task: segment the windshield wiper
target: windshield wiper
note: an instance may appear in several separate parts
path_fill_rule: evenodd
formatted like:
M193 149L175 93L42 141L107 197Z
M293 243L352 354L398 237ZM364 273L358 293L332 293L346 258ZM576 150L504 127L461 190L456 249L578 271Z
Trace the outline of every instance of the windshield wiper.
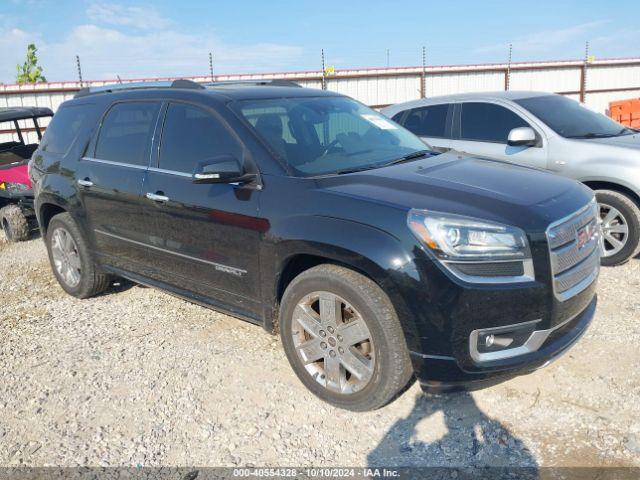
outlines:
M420 158L432 153L430 150L421 150L419 151L413 152L404 156L399 158L383 164L369 165L358 167L339 170L335 172L337 175L360 172L373 169L380 168L405 162Z
M627 129L624 129L624 130L618 133L609 134L589 132L581 135L575 135L569 136L566 138L582 139L605 138L609 138L617 136L624 134L622 133Z
M391 161L382 165L384 167L402 163L423 157L431 153L431 150L421 150L406 155L397 159Z
M373 169L378 168L377 166L373 165L369 165L365 166L352 168L348 168L335 171L335 174L339 175L353 173L360 172Z

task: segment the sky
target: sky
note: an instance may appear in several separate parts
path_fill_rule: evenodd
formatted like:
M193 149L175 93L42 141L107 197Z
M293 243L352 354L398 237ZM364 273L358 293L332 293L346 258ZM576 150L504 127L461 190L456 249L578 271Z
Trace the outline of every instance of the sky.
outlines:
M598 58L640 56L640 0L619 0L612 2L601 0L469 1L293 0L235 0L230 1L198 0L119 1L83 0L0 0L0 82L14 83L16 74L16 64L25 60L27 43L36 43L40 62L49 81L77 80L75 56L80 55L84 80L101 79L207 75L209 71L209 52L213 53L214 73L232 73L313 70L321 69L321 49L325 51L326 65L343 68L421 65L423 45L427 48L427 64L432 65L469 64L507 61L510 42L514 61L573 59L585 57L585 41L590 41L590 52Z

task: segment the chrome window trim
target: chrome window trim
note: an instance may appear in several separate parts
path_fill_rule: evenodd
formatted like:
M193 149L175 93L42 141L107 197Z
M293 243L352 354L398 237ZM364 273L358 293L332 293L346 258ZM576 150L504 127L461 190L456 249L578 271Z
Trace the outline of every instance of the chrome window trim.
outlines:
M141 170L147 170L148 166L137 165L133 164L101 159L90 157L82 157L82 161L87 161L115 166L117 166Z
M441 262L449 272L459 279L466 282L476 284L505 284L529 282L535 281L535 273L533 259L510 259L508 260L478 261L460 262L462 261L447 261L441 260ZM476 276L468 275L458 271L454 268L451 268L450 265L454 265L467 263L482 264L509 263L518 261L522 262L524 271L523 275L517 276Z
M188 173L165 169L153 167L150 167L148 170L152 172L170 175L185 177L192 178L192 175Z
M247 273L247 270L242 269L198 258L149 244L142 242L130 239L114 234L98 229L94 229L94 232L103 235L123 241L135 244L144 247L170 254L190 260L195 261L213 266L215 269L224 273L229 273L237 276L241 276Z
M474 362L478 364L520 356L537 351L544 343L551 334L576 318L579 314L573 316L561 323L551 328L543 330L534 330L530 336L524 344L518 347L491 352L480 353L477 349L477 344L478 336L482 333L489 333L493 332L498 333L502 331L511 331L517 328L540 322L541 319L520 323L497 327L478 329L471 332L469 339L469 347L470 355Z

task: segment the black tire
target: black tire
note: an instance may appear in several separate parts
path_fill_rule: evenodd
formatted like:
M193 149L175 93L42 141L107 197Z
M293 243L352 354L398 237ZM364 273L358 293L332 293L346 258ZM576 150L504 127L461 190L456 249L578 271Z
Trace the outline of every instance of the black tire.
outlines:
M370 279L350 269L335 265L325 264L307 270L294 279L288 286L282 298L279 320L280 332L285 352L294 371L305 386L319 398L338 407L355 411L368 411L382 407L395 398L411 380L413 373L409 353L398 317L388 297L382 289ZM369 330L375 350L375 360L371 377L362 389L351 393L340 393L332 391L317 381L306 369L296 350L292 332L294 310L300 301L313 292L325 291L341 297L358 311Z
M45 240L50 262L55 276L60 285L68 294L81 299L92 297L102 292L107 289L112 279L110 275L101 272L99 267L91 255L86 242L76 223L71 216L71 215L65 212L57 215L52 218L47 229L47 234ZM70 286L57 270L54 264L52 253L52 238L57 229L63 229L69 234L75 243L77 252L80 262L80 280L78 284L74 286Z
M29 224L28 220L19 206L15 205L9 205L0 209L0 225L4 231L8 241L13 243L28 240L29 236Z
M602 266L612 266L624 264L640 252L640 209L636 203L629 197L616 191L606 190L598 190L595 192L598 203L610 206L616 209L623 215L628 227L628 234L626 242L623 248L615 254L606 257L604 255L601 260Z

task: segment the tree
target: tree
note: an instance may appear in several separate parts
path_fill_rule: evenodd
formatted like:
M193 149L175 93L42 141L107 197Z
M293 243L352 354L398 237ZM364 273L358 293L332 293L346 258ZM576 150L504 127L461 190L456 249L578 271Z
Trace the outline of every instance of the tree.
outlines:
M27 48L27 57L25 62L21 66L20 64L16 65L17 73L16 81L18 84L31 83L46 82L46 78L42 74L42 67L38 66L38 59L36 54L37 50L35 44L29 44Z

